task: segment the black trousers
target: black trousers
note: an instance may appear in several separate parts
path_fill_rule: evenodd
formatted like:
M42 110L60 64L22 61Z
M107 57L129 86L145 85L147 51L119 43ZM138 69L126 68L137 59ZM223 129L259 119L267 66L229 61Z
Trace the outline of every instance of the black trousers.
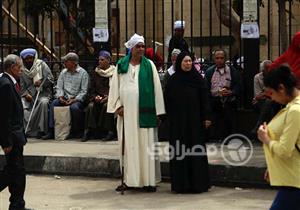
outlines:
M25 169L24 165L23 154L23 146L13 146L13 147L10 153L5 156L6 158L6 164L3 171L0 172L0 191L4 190L7 186L11 195L9 200L10 202L9 210L14 210L23 209L25 205L24 196L26 181Z
M236 112L237 102L235 101L230 102L228 101L222 102L220 97L212 97L211 100L211 106L213 115L213 126L209 133L210 139L223 140L230 135L236 132Z

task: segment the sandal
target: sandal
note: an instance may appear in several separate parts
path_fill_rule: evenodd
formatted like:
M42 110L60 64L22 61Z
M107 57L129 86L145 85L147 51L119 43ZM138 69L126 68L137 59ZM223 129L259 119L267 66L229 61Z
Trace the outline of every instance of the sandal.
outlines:
M123 186L122 184L118 186L115 190L119 192L128 190L132 189L132 187L128 187L124 182Z

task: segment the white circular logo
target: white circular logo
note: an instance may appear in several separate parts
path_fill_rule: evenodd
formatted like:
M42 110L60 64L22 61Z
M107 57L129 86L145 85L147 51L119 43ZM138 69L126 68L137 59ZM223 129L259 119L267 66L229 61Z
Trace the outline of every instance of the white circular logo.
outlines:
M227 137L226 137L221 146L221 154L226 163L230 165L237 166L241 166L247 163L251 158L253 154L253 146L250 140L245 136L241 134L233 134Z

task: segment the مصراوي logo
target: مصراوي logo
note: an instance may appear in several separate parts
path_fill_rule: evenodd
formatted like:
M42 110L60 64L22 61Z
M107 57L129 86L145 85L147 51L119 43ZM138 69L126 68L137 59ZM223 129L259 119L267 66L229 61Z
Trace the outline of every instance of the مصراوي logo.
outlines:
M221 146L221 154L226 163L230 165L237 166L241 166L246 164L251 158L253 154L253 146L250 140L245 136L241 134L233 134L225 138Z

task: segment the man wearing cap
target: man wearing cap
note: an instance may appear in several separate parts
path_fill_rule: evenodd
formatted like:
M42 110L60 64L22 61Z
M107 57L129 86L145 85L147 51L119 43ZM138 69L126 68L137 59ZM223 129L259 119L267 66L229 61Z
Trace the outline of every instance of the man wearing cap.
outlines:
M169 63L168 67L172 66L171 65L171 55L174 48L178 49L182 51L189 51L189 47L188 44L184 38L185 22L185 21L178 20L174 22L174 34L170 40L168 48L168 63Z
M125 147L124 158L124 175L125 185L121 185L115 190L119 191L128 189L130 187L137 187L152 192L156 191L156 184L160 179L160 168L159 161L151 152L154 148L157 141L157 116L165 113L164 103L160 80L155 66L153 62L144 56L145 48L144 37L135 33L124 45L131 50L130 54L118 61L117 65L117 69L114 73L111 83L108 100L108 107L107 111L111 113L116 113L118 116L117 129L120 146L124 140Z
M77 54L73 52L70 52L62 58L65 68L61 72L58 79L57 83L57 87L56 98L51 104L49 114L49 131L47 135L42 138L45 139L50 139L54 138L54 106L70 106L71 118L71 136L75 138L83 137L82 136L84 128L84 103L87 93L88 89L89 77L87 72L83 68L79 66L79 58Z
M52 97L52 91L54 80L53 76L50 69L46 63L38 58L37 51L31 48L28 48L21 51L20 56L23 61L23 71L22 75L20 79L22 100L23 101L24 115L25 123L28 123L30 112L33 112L28 126L26 135L31 137L35 137L40 138L48 132L48 116L49 102ZM35 99L37 102L35 108L32 110ZM37 95L39 97L36 99Z
M19 86L17 82L22 74L22 60L16 55L10 54L5 57L3 65L4 67L4 72L0 80L0 97L2 101L0 104L0 114L1 118L0 123L0 144L4 152L6 160L6 164L3 171L0 172L0 192L7 187L11 195L9 199L10 203L9 210L30 210L25 207L24 195L26 183L26 179L23 154L23 148L27 141L24 131L23 120L23 109L21 99L19 93Z
M92 73L91 78L91 83L89 93L89 104L86 110L85 123L85 132L82 141L86 141L92 137L92 133L95 137L99 137L101 138L103 134L107 134L104 140L111 140L116 136L114 118L114 114L110 113L107 113L107 104L110 82L113 74L115 70L115 66L110 64L111 62L111 56L109 52L104 50L99 51L98 65Z

